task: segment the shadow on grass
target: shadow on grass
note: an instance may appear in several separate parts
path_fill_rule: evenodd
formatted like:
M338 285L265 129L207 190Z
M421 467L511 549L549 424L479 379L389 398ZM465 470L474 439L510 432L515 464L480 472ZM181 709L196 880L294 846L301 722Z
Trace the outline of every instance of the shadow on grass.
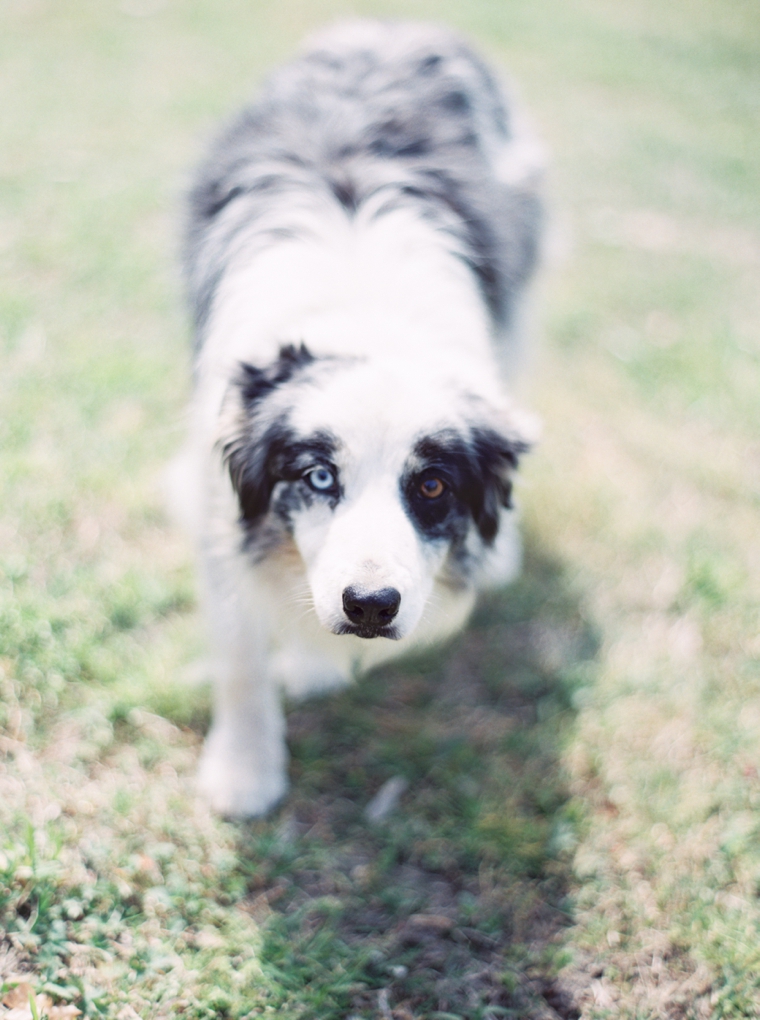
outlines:
M529 546L521 581L483 604L466 633L442 651L373 674L345 692L296 706L289 715L293 789L278 818L242 827L240 853L250 892L245 905L264 926L264 964L276 980L289 1015L329 1020L355 1016L468 1018L578 1016L571 1006L552 993L551 972L560 963L557 934L570 920L563 897L579 812L564 786L559 756L572 716L572 696L592 672L596 642L559 565ZM398 775L409 784L396 809L374 825L365 818L365 806L384 783Z

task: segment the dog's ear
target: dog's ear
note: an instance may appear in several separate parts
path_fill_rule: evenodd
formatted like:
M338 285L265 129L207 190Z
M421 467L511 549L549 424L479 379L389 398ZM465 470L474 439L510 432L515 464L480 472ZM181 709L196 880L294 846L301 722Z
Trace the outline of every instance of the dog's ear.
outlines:
M248 422L237 434L221 444L222 457L227 467L232 485L237 496L240 509L240 521L248 529L254 527L267 513L273 488L278 479L272 468L288 444L289 430L283 419L277 417L261 428L254 422Z
M467 499L477 528L484 542L490 546L497 534L501 509L512 507L512 476L518 465L520 455L528 451L532 445L529 440L515 433L506 434L491 428L472 427L470 437L470 453L473 464L474 474L468 487Z
M273 469L292 438L287 422L287 414L282 409L272 414L266 414L266 398L316 360L303 343L298 348L293 344L281 347L277 360L262 369L242 362L239 372L230 385L222 415L222 430L218 444L239 502L241 522L250 529L266 515L277 475Z

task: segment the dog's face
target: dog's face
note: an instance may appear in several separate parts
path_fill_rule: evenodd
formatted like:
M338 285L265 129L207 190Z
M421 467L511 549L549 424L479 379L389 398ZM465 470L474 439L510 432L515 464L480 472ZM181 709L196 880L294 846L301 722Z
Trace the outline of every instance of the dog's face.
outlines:
M238 498L247 554L260 559L275 553L285 543L294 543L304 565L319 622L332 633L398 639L410 635L422 618L437 579L462 586L495 541L503 508L510 506L510 476L527 445L504 420L497 429L482 400L439 373L414 380L405 372L359 359L315 358L303 347L283 347L278 360L264 370L243 365L227 396L220 447Z

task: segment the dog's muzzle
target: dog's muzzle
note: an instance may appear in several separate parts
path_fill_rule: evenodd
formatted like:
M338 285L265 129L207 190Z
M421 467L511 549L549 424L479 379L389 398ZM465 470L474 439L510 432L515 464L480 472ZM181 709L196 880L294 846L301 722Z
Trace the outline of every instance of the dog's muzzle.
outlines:
M392 623L399 611L401 596L397 589L389 587L373 591L368 591L350 586L344 589L342 596L343 607L348 623L341 626L339 633L349 633L364 638L384 637L395 639L399 636Z

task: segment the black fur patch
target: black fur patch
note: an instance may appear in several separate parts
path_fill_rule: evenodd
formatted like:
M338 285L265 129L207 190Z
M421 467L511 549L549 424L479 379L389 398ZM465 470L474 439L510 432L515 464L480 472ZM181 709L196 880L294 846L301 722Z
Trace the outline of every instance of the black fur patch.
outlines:
M263 412L266 398L279 387L290 382L317 360L305 346L284 345L275 362L263 369L247 364L242 364L240 374L234 385L239 389L243 414L239 433L223 444L221 452L240 505L240 520L250 540L270 511L286 530L290 530L293 513L301 507L310 505L316 499L325 499L333 507L341 497L340 485L319 494L303 479L307 469L317 465L332 466L338 441L327 432L319 432L306 437L297 435L290 425L286 412L270 419Z
M278 358L275 362L263 369L245 363L241 364L241 374L238 381L245 406L249 410L265 396L278 387L290 381L297 373L315 362L315 358L302 342L298 348L292 344L281 347Z
M492 544L497 534L500 509L511 506L511 473L517 466L519 454L528 450L528 445L522 441L505 437L490 428L473 427L466 436L454 431L444 431L420 440L413 450L412 465L402 478L401 487L403 496L412 517L422 534L432 539L447 539L456 545L463 543L472 519L486 545ZM421 488L425 480L439 478L446 487L441 496L431 500L422 493Z
M315 499L325 499L333 507L341 496L340 490L328 490L324 495L316 493L302 478L309 467L320 464L331 465L337 444L327 433L319 433L306 438L298 437L289 426L285 418L276 420L259 434L253 428L245 440L226 444L222 451L239 501L241 522L249 532L259 524L271 509L284 525L289 528L293 513L301 507L311 505ZM282 482L287 484L274 493L275 487Z

